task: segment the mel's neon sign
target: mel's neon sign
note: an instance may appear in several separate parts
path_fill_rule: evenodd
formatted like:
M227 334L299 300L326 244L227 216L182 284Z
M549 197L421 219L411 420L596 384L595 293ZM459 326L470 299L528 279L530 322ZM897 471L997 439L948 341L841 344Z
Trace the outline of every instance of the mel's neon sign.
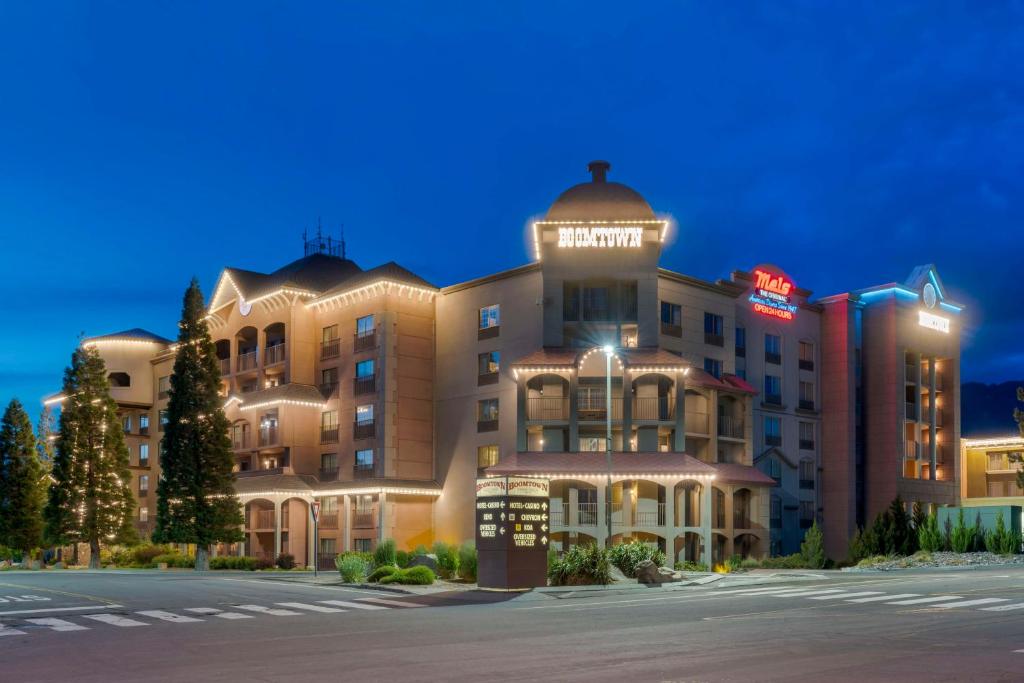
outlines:
M558 227L558 248L640 248L642 244L644 228L640 227L625 227L612 226L608 227Z
M792 303L793 282L785 275L757 267L754 271L754 283L753 292L749 299L753 306L754 311L763 315L784 320L793 320L798 307Z

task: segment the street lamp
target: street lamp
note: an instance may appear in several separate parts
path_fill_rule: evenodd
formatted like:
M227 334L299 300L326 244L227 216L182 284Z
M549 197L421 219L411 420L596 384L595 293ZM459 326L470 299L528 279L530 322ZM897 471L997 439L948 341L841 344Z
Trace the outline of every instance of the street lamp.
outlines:
M615 349L610 345L606 345L602 348L606 356L606 464L607 470L606 493L606 512L607 532L606 547L610 548L612 544L612 518L611 514L612 504L612 409L611 386L611 361Z

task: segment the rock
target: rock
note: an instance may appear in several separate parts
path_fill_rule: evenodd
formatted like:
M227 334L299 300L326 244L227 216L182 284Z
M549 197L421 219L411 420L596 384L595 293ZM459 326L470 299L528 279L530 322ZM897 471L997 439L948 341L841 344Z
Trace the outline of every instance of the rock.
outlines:
M674 571L666 567L660 567L648 559L637 564L636 568L637 572L637 579L639 583L657 585L670 582L677 582L682 580L682 573Z
M418 555L412 558L409 562L408 567L421 566L427 566L436 575L438 575L438 568L436 555L430 554L425 555Z
M610 578L612 583L618 583L629 582L630 580L625 574L614 565L611 565L609 571Z

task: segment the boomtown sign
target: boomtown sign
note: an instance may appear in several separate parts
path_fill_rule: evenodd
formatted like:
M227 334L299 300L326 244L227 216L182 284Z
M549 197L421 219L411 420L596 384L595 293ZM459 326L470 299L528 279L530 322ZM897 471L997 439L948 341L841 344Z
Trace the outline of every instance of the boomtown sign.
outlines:
M644 229L640 227L626 226L610 226L606 227L558 227L558 248L640 248L642 245Z

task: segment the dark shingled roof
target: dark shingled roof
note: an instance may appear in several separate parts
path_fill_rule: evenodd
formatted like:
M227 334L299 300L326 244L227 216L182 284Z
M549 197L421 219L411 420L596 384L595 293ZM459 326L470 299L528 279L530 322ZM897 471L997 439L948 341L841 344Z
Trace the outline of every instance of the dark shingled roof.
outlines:
M317 403L324 403L325 399L317 386L295 383L287 383L276 386L236 396L241 399L240 403L243 407L248 404L257 404L277 400L286 400L303 401Z
M106 340L127 339L144 340L162 344L169 344L173 343L173 341L141 328L134 328L127 330L115 333L85 338L83 342Z
M508 454L496 465L487 468L488 475L542 474L604 474L607 470L605 453L569 452L525 452ZM684 453L670 452L612 452L612 473L661 475L676 474L682 476L715 474L715 467Z

